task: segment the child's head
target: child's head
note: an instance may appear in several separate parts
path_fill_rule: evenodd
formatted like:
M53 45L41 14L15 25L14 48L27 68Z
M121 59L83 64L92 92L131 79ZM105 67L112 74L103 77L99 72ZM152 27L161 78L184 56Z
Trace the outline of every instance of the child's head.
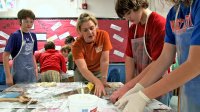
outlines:
M67 36L65 40L65 44L70 45L68 44L72 44L75 40L73 36Z
M60 51L61 51L62 55L65 57L69 56L68 55L71 51L71 47L67 45L66 45L62 47Z
M115 10L117 14L120 18L123 18L127 12L129 12L131 10L135 12L139 10L141 8L146 8L144 9L148 8L149 4L148 0L117 0L115 7Z
M45 51L49 49L55 49L55 45L54 42L50 41L46 42L44 46L45 50Z
M28 20L33 24L34 19L35 21L35 14L30 10L26 9L22 9L18 12L17 16L21 26L22 23L26 23L29 21L26 19L30 19Z

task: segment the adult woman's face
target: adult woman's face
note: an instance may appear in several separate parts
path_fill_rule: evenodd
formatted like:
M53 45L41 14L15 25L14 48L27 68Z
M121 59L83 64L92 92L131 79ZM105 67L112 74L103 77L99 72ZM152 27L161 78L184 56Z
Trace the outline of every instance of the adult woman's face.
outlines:
M138 24L141 20L143 11L141 7L138 11L133 11L132 9L127 12L124 16L125 19L129 21L133 22L133 24Z
M84 39L86 43L90 43L95 41L96 33L97 26L95 24L92 20L90 20L85 22L81 25L79 33L79 35L84 38Z

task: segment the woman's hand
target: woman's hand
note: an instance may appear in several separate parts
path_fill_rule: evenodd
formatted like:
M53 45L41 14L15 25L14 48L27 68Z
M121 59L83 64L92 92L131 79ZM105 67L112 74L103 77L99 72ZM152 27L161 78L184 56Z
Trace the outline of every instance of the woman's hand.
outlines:
M95 89L94 94L99 97L103 96L102 95L106 95L106 90L105 92L104 84L98 79L95 83ZM102 94L102 93L103 93L104 94Z

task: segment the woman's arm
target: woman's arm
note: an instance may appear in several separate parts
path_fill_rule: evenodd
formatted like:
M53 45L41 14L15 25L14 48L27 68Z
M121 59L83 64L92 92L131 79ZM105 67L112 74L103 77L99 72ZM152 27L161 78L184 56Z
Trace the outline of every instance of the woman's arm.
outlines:
M104 86L102 82L98 78L94 76L92 72L88 70L86 63L84 59L76 59L75 62L79 70L83 76L84 77L89 81L95 84L95 89L94 94L98 96L101 96L103 92L104 96L106 93L104 89Z
M107 81L108 68L109 64L109 51L103 51L101 56L100 63L100 67L102 79L102 81L105 85Z

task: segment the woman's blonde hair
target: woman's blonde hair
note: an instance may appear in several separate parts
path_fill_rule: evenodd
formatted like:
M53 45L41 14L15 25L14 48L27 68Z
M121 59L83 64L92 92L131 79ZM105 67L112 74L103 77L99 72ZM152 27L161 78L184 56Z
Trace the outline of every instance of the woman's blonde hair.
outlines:
M98 26L98 23L96 18L92 15L88 13L82 13L79 17L77 21L76 27L77 31L81 31L81 25L85 22L90 21L88 20L94 21L92 22L96 25L94 26Z

